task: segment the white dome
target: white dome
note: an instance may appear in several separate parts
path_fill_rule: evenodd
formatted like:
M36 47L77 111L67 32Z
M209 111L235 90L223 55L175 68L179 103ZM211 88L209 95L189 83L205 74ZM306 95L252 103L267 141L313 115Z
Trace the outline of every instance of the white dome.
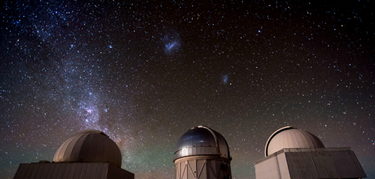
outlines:
M122 159L121 153L118 147L115 142L110 139L106 134L100 131L94 130L89 130L78 133L69 138L59 147L54 156L53 161L56 162L106 162L118 167L121 167Z
M271 155L272 154L282 149L287 148L324 148L324 146L320 139L314 135L306 131L301 129L297 129L290 126L286 126L286 127L281 128L274 132L269 138L266 144L265 149L265 156Z

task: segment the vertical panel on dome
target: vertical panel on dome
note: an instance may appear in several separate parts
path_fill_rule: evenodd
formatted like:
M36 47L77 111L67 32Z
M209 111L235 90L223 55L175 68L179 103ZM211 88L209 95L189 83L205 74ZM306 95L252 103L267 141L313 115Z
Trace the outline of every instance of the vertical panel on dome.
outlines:
M95 134L91 133L87 133L89 134L85 135L85 139L80 147L79 152L79 156L78 160L81 161L97 161L93 159L96 157L95 156L89 155L89 152L96 149L92 149L92 141Z
M230 157L228 144L227 143L225 139L221 134L217 133L215 134L217 134L217 138L219 147L219 151L222 156L223 157L228 158Z
M111 147L107 144L109 141L110 140L100 140L101 143L103 143L103 145L96 145L92 147L95 147L95 156L96 156L98 161L102 161L106 158L104 157L106 156L102 155L106 153L104 149L104 148L109 147L107 148ZM109 138L107 137L102 135L101 134L99 139L99 137L98 135L98 140L100 139L103 138Z
M75 137L71 137L67 139L59 148L55 154L53 161L58 162L64 160L64 156L65 156L66 149L70 143L74 138Z
M108 153L97 153L98 147L98 146L102 146L106 145L106 143L103 139L104 136L100 134L90 134L88 137L87 141L89 141L87 145L87 146L89 149L90 150L85 150L83 147L81 152L85 152L86 153L85 160L94 161L103 161L103 154L106 155L108 155ZM108 148L111 146L107 146Z
M73 136L72 139L69 143L70 147L69 147L65 150L70 152L70 154L67 153L63 155L66 155L66 157L70 157L71 159L69 160L78 160L79 158L81 147L87 136L87 134L82 133L80 134L76 134L74 138Z

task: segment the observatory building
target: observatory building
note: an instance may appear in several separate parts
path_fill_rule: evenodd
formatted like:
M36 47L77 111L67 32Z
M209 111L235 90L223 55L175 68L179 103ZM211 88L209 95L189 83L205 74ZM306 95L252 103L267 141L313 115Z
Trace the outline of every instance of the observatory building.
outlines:
M174 161L175 165L175 179L232 179L230 166L231 158L228 145L225 139L221 134L217 132L212 129L205 126L199 126L190 129L186 133L182 135L177 144L177 149L175 153Z
M87 131L84 131L76 134L67 139L58 149L55 154L52 163L47 161L40 161L39 163L21 164L20 165L15 175L14 179L45 178L52 179L71 179L75 178L84 179L134 179L134 174L131 173L121 168L122 158L121 153L117 145L103 132L94 130Z
M306 131L288 126L276 130L268 139L265 146L265 157L255 163L256 179L315 179L319 178L334 179L352 179L365 178L366 176L354 152L348 148L325 148L325 147L318 137Z

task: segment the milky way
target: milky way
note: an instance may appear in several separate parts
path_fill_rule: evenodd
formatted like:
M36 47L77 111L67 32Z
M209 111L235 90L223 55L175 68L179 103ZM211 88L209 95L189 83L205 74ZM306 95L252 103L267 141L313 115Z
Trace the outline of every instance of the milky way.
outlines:
M81 130L92 129L102 130L120 146L123 158L122 168L134 173L137 178L174 178L173 154L179 137L192 126L206 125L223 134L230 146L233 178L240 179L255 178L254 163L264 156L264 146L267 139L278 128L288 125L304 129L318 136L327 147L352 147L369 178L375 178L375 74L375 38L373 3L361 0L348 3L278 1L274 2L253 1L249 2L233 1L212 3L180 1L108 1L87 3L79 1L7 1L2 3L0 14L1 21L0 106L0 129L1 133L0 154L0 177L13 178L19 164L52 159L55 151L64 140Z

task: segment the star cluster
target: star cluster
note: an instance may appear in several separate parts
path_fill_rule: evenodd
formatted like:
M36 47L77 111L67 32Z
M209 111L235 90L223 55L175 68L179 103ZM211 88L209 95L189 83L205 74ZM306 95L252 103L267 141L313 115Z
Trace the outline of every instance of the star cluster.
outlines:
M0 16L0 52L1 56L0 73L0 177L13 178L19 164L52 159L55 151L64 140L81 130L96 129L104 131L117 143L121 150L123 158L122 168L134 173L137 178L174 178L173 154L179 137L192 126L206 125L222 133L229 143L232 157L232 174L235 179L255 178L254 163L264 156L264 146L267 139L278 128L289 125L307 130L318 136L327 147L350 147L355 152L369 179L375 177L375 55L374 4L368 0L346 2L306 1L297 2L289 1L219 1L215 2L191 1L107 1L89 2L69 0L65 1L6 1L1 3Z

